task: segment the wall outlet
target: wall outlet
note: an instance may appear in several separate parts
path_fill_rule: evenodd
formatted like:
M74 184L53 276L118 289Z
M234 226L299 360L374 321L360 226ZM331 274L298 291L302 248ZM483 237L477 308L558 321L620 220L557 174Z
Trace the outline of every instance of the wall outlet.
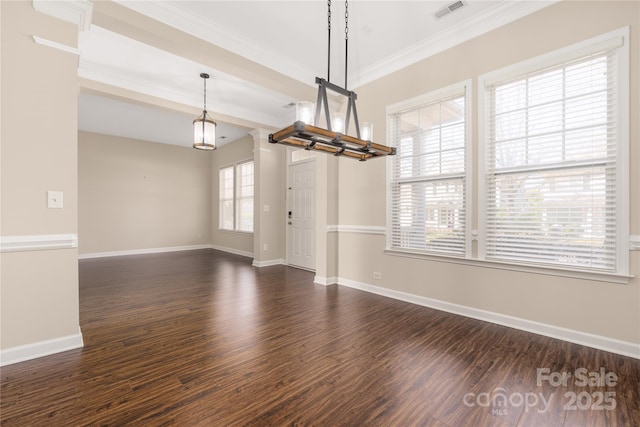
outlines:
M265 243L263 245L263 251L268 251L268 245L269 244Z
M373 272L373 278L376 279L380 279L382 278L382 274L379 272Z

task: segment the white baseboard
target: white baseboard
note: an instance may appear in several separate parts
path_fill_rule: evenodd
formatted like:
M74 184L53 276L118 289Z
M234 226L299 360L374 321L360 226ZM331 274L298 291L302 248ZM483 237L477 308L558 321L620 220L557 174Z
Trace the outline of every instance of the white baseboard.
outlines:
M66 336L25 345L9 348L4 350L0 350L0 366L4 366L45 356L74 349L82 348L84 344L81 331L79 330L78 334Z
M105 257L122 256L133 255L148 254L180 251L204 249L212 248L212 245L208 244L204 244L202 245L178 246L169 247L151 248L119 251L105 252L81 254L77 257L80 259L101 258Z
M277 265L287 265L287 264L286 260L282 259L267 260L263 261L258 261L254 259L252 265L255 267L265 267Z
M340 285L403 301L455 314L501 325L537 334L570 342L626 356L640 359L640 344L615 339L547 324L488 311L403 292L338 277L337 282Z
M325 286L335 285L338 284L338 278L334 276L330 277L318 276L317 274L314 278L314 283L317 284Z
M251 252L240 250L235 249L216 245L210 245L209 247L213 249L246 257L253 258L253 252Z

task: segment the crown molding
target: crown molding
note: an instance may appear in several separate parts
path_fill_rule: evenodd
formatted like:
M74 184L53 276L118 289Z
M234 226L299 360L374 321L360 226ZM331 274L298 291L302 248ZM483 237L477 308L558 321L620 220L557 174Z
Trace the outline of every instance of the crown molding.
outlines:
M91 24L93 9L93 2L86 0L33 0L32 3L35 10L77 25L80 31L84 31L88 30Z
M213 23L199 16L195 16L181 8L177 2L173 3L157 1L144 1L134 2L126 0L113 0L117 3L129 9L149 17L181 31L225 49L249 60L274 70L282 74L311 86L315 86L313 78L317 72L272 50L268 51L261 47L242 39L233 36L234 32L225 27Z
M166 52L93 24L90 31L80 34L79 47L81 52L77 76L90 80L176 102L193 107L202 108L201 91L194 92L174 84L169 80L156 76L150 76L127 64L111 65L104 55L97 55L90 49L93 42L113 51L141 55L149 63L156 61L159 68L170 64L179 68L204 71L214 76L216 81L221 81L223 93L214 99L209 109L213 113L240 118L250 122L276 128L282 127L290 115L286 110L277 111L276 106L289 102L290 98L278 92L261 87L251 82L173 54ZM247 94L257 97L254 103L273 105L274 110L256 107L252 108L253 103L238 105L232 101ZM230 88L231 93L224 93L224 87Z
M56 49L65 52L77 55L81 55L79 49L60 43L46 39L33 35L33 39L36 44L38 44Z
M560 0L523 0L503 2L488 10L420 42L406 48L352 75L349 81L349 87L356 88L427 58L436 54L558 2ZM134 2L123 0L114 0L121 5L179 30L216 45L306 84L310 84L317 72L271 50L266 50L246 40L232 36L233 32L218 24L214 25L202 17L190 14L176 3L162 2Z
M350 80L350 86L356 88L399 70L484 34L558 2L559 0L524 0L520 1L510 1L501 3L481 14L475 16L417 43L399 51L394 55L388 57L366 68L354 78Z

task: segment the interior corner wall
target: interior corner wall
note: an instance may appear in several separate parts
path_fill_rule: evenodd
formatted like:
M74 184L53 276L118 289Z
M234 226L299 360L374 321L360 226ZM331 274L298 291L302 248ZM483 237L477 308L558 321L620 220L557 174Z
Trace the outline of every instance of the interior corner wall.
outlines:
M87 132L78 132L79 147L78 164L79 196L79 251L81 255L111 253L181 247L186 248L208 246L211 232L211 188L210 171L211 153L177 146Z
M371 285L389 291L395 291L456 305L564 329L631 344L631 348L640 344L640 251L630 251L631 274L636 276L625 285L512 271L389 255L384 252L386 242L384 235L344 232L339 235L339 276L341 282ZM530 15L358 88L359 118L374 122L376 139L384 143L386 134L386 106L468 79L473 82L473 116L472 128L474 192L477 193L478 138L477 107L479 75L624 27L630 26L630 56L630 230L631 234L640 234L640 95L640 2L590 1L561 1ZM341 185L339 189L339 224L344 226L377 227L386 226L386 174L385 159L358 164L341 158L339 170ZM474 230L478 227L478 204L475 196L472 207ZM373 271L381 272L382 280L372 280Z
M320 154L315 156L316 168L316 215L316 243L315 247L316 255L316 282L327 285L337 283L339 258L338 253L338 233L330 229L333 225L338 224L338 190L339 186L338 163L337 157Z
M77 26L35 11L30 1L4 1L0 3L1 59L1 217L0 230L3 238L46 238L52 235L76 236L77 232L77 55L34 43L34 35L74 48L77 44ZM18 250L1 254L0 301L0 347L3 364L7 354L18 348L24 350L23 355L35 357L40 352L30 353L27 348L34 349L40 343L47 343L47 350L59 351L55 344L64 341L75 347L82 345L79 320L77 249L70 244L63 249L35 250ZM63 192L63 208L47 209L47 194L49 190Z
M254 226L253 265L259 267L283 263L286 256L286 239L285 220L286 198L285 194L286 178L286 148L281 145L268 143L268 132L264 129L256 129L251 132L253 139L255 169L254 170Z
M219 172L221 168L232 166L238 162L254 159L253 146L253 138L250 136L246 136L238 140L222 146L213 151L210 162L211 166L210 178L211 182L211 227L210 240L213 248L219 249L247 256L253 256L253 243L254 237L253 233L239 232L223 230L219 229Z

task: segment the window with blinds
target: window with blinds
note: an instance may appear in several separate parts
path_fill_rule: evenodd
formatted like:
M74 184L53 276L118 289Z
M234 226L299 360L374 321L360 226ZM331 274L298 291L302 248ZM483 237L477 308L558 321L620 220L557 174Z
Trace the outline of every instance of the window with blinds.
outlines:
M619 162L627 160L620 151L618 83L617 51L620 44L614 40L604 44L594 44L590 52L581 51L579 56L568 55L571 59L523 70L519 68L516 76L502 73L498 79L484 81L486 124L484 166L484 229L481 255L490 260L567 267L572 269L617 272L618 253L620 235L621 205Z
M219 228L224 230L253 232L254 206L254 161L248 161L220 169L219 176Z
M467 107L466 92L468 83L458 85L414 99L404 104L394 106L387 111L391 139L398 152L393 158L390 175L390 196L389 211L390 217L388 246L392 249L458 256L468 255L467 221L468 215L467 198Z
M236 212L237 216L237 229L241 231L252 232L253 230L254 193L254 165L252 161L248 162L242 163L237 166L238 176L238 181L237 208Z
M234 230L234 166L222 168L219 173L219 229Z

